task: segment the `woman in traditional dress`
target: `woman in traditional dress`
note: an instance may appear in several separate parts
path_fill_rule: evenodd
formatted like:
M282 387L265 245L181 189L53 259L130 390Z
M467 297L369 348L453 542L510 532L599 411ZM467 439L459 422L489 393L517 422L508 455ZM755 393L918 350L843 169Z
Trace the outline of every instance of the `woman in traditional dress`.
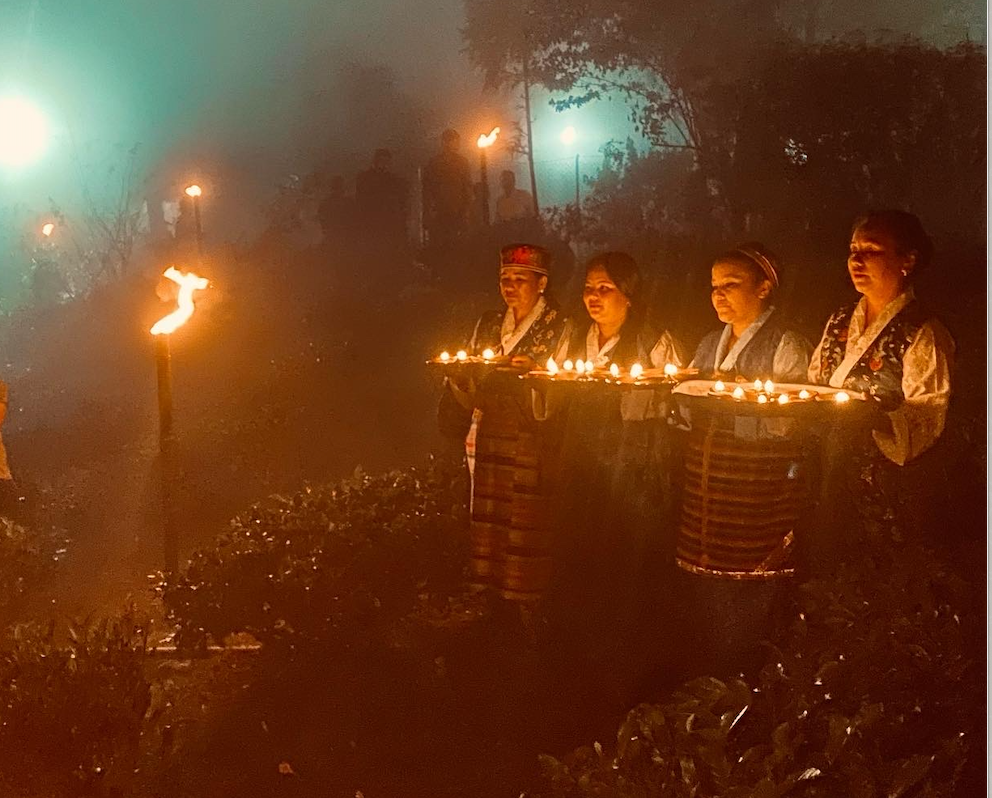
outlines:
M876 403L870 433L857 436L853 445L844 445L840 476L847 478L846 490L838 490L829 503L837 522L832 526L848 528L852 525L837 515L844 496L854 497L861 516L877 513L881 521L895 521L906 528L920 525L932 509L938 474L936 458L924 456L943 433L950 396L954 343L946 329L916 297L912 282L933 256L932 244L916 215L898 210L882 210L861 215L852 227L847 269L861 300L834 313L828 321L807 373L810 381L865 394Z
M478 385L448 381L453 395L464 406L472 410L472 421L465 444L472 476L471 507L471 570L475 586L490 586L511 600L537 598L546 583L550 564L548 548L550 477L539 435L531 414L529 396L516 374L548 360L560 343L565 321L555 300L548 293L550 255L544 248L519 243L501 249L499 279L500 293L507 308L485 313L476 324L468 349L475 356L490 348L496 356L510 357L516 372L492 374Z
M553 612L557 626L570 630L571 641L588 659L597 660L616 678L621 674L616 652L636 643L651 581L666 581L657 567L672 543L663 528L670 515L669 440L666 397L645 389L619 390L606 386L589 386L589 390L575 391L557 415L564 420L558 543L556 547ZM594 256L587 265L582 299L590 318L568 325L566 337L555 356L559 364L567 359L593 362L596 369L605 369L615 362L625 372L637 362L646 368L683 364L682 349L669 330L656 331L646 322L638 265L626 252L607 252Z
M760 243L745 243L719 256L713 263L711 279L711 301L724 327L705 336L698 346L691 365L699 369L701 378L741 379L747 381L771 379L781 382L804 382L809 361L810 346L802 336L791 330L773 301L780 284L781 269L774 255Z

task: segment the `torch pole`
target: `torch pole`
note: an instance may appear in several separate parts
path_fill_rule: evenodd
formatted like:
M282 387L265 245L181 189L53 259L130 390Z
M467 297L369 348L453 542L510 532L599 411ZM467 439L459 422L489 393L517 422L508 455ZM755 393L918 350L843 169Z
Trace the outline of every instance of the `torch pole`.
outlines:
M482 209L483 225L488 226L490 223L490 204L487 163L487 151L485 147L480 150L480 165L482 196Z
M201 216L199 197L198 195L192 198L194 214L197 251L198 256L202 262L203 252L203 238Z
M159 437L163 531L164 557L166 578L171 579L178 570L178 540L175 526L172 494L173 482L172 390L170 339L169 335L158 335L156 339L156 363L158 394L159 424Z

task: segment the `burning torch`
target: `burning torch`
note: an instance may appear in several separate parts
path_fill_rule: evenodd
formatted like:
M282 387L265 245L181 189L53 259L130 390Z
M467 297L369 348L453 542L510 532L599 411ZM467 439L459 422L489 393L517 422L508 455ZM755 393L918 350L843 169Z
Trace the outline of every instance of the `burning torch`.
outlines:
M202 228L200 208L200 198L202 194L202 190L200 186L196 184L191 184L185 188L185 194L191 198L194 214L195 231L198 256L202 259L203 253L203 245Z
M488 183L487 160L487 151L495 142L500 132L500 127L497 126L491 130L489 134L480 135L477 141L477 145L480 151L480 169L482 189L482 212L484 224L489 226L490 222L489 187Z
M210 281L191 273L183 273L172 266L163 273L166 278L178 284L177 309L154 324L149 331L156 337L156 362L159 416L159 441L162 485L163 535L166 574L172 576L178 569L178 539L173 517L172 486L172 388L170 335L189 320L195 309L193 298L194 292L208 287Z

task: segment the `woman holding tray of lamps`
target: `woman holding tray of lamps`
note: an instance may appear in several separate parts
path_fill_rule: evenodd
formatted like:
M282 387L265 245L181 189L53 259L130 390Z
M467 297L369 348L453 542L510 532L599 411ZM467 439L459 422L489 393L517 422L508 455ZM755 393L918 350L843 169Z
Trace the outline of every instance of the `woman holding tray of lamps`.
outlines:
M834 494L825 504L837 523L823 524L838 530L852 527L842 508L854 497L859 516L876 516L879 521L897 521L902 528L920 526L935 505L939 459L929 452L943 432L950 398L954 343L946 329L916 296L913 285L918 273L929 264L934 248L917 216L901 210L882 210L859 216L852 228L847 265L853 286L861 296L857 303L842 308L831 316L809 365L809 381L862 393L877 403L872 428L835 447ZM834 541L835 550L842 550L846 544L838 538Z
M559 523L552 591L552 612L560 629L568 628L583 654L614 661L617 648L633 642L651 581L666 581L654 566L660 560L670 561L670 537L663 529L671 514L668 452L667 393L594 382L559 392L558 401L548 388L549 416L563 432L558 513ZM626 374L635 363L645 368L683 365L682 348L668 330L657 331L648 324L641 291L642 278L636 261L624 252L602 252L588 261L582 297L589 318L570 322L554 360L558 363L583 360L601 373L615 364ZM544 397L535 391L535 413L540 416Z
M781 266L775 256L762 244L750 241L724 253L714 260L711 272L711 302L724 327L705 336L697 348L691 365L699 370L702 378L752 381L756 379L784 382L804 382L809 361L810 347L805 339L791 329L773 302L780 285Z
M545 583L548 559L546 545L551 517L544 511L550 491L550 470L546 462L549 447L542 445L531 415L529 397L517 375L547 361L559 345L566 320L548 290L551 254L540 246L517 244L504 247L500 254L499 287L505 308L488 312L477 321L467 352L474 356L490 349L493 358L509 358L507 370L493 372L477 385L468 379L449 378L442 406L456 402L466 413L466 449L472 481L471 510L471 569L474 585L494 588L506 598L527 599L538 596Z

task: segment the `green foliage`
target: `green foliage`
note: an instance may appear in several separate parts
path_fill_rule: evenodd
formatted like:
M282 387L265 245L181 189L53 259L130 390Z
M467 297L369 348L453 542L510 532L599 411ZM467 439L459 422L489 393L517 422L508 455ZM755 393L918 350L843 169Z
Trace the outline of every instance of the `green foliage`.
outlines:
M409 613L423 594L455 592L460 584L465 560L458 511L462 501L456 477L436 463L427 469L409 469L371 478L359 470L353 478L336 485L306 489L290 497L275 496L234 519L213 549L196 552L176 584L160 586L168 612L178 625L177 643L187 646L204 646L207 634L217 641L232 633L247 632L263 642L294 645L373 633Z
M151 688L144 674L147 631L131 612L118 618L70 629L68 641L57 641L52 628L15 627L11 641L0 650L0 794L22 796L101 795L106 787L128 778L134 769L143 720L151 702Z
M64 550L65 540L50 529L39 531L27 528L7 518L0 517L0 611L11 605L50 576Z
M638 706L629 713L618 732L614 757L606 756L601 746L580 748L561 761L548 757L541 758L549 796L647 796L744 798L790 796L960 796L963 770L982 732L982 708L974 706L982 688L982 675L968 658L962 626L966 611L966 588L931 551L909 547L886 558L871 558L846 568L836 579L812 581L802 587L789 628L783 630L764 667L753 680L700 678L685 685L662 704Z

